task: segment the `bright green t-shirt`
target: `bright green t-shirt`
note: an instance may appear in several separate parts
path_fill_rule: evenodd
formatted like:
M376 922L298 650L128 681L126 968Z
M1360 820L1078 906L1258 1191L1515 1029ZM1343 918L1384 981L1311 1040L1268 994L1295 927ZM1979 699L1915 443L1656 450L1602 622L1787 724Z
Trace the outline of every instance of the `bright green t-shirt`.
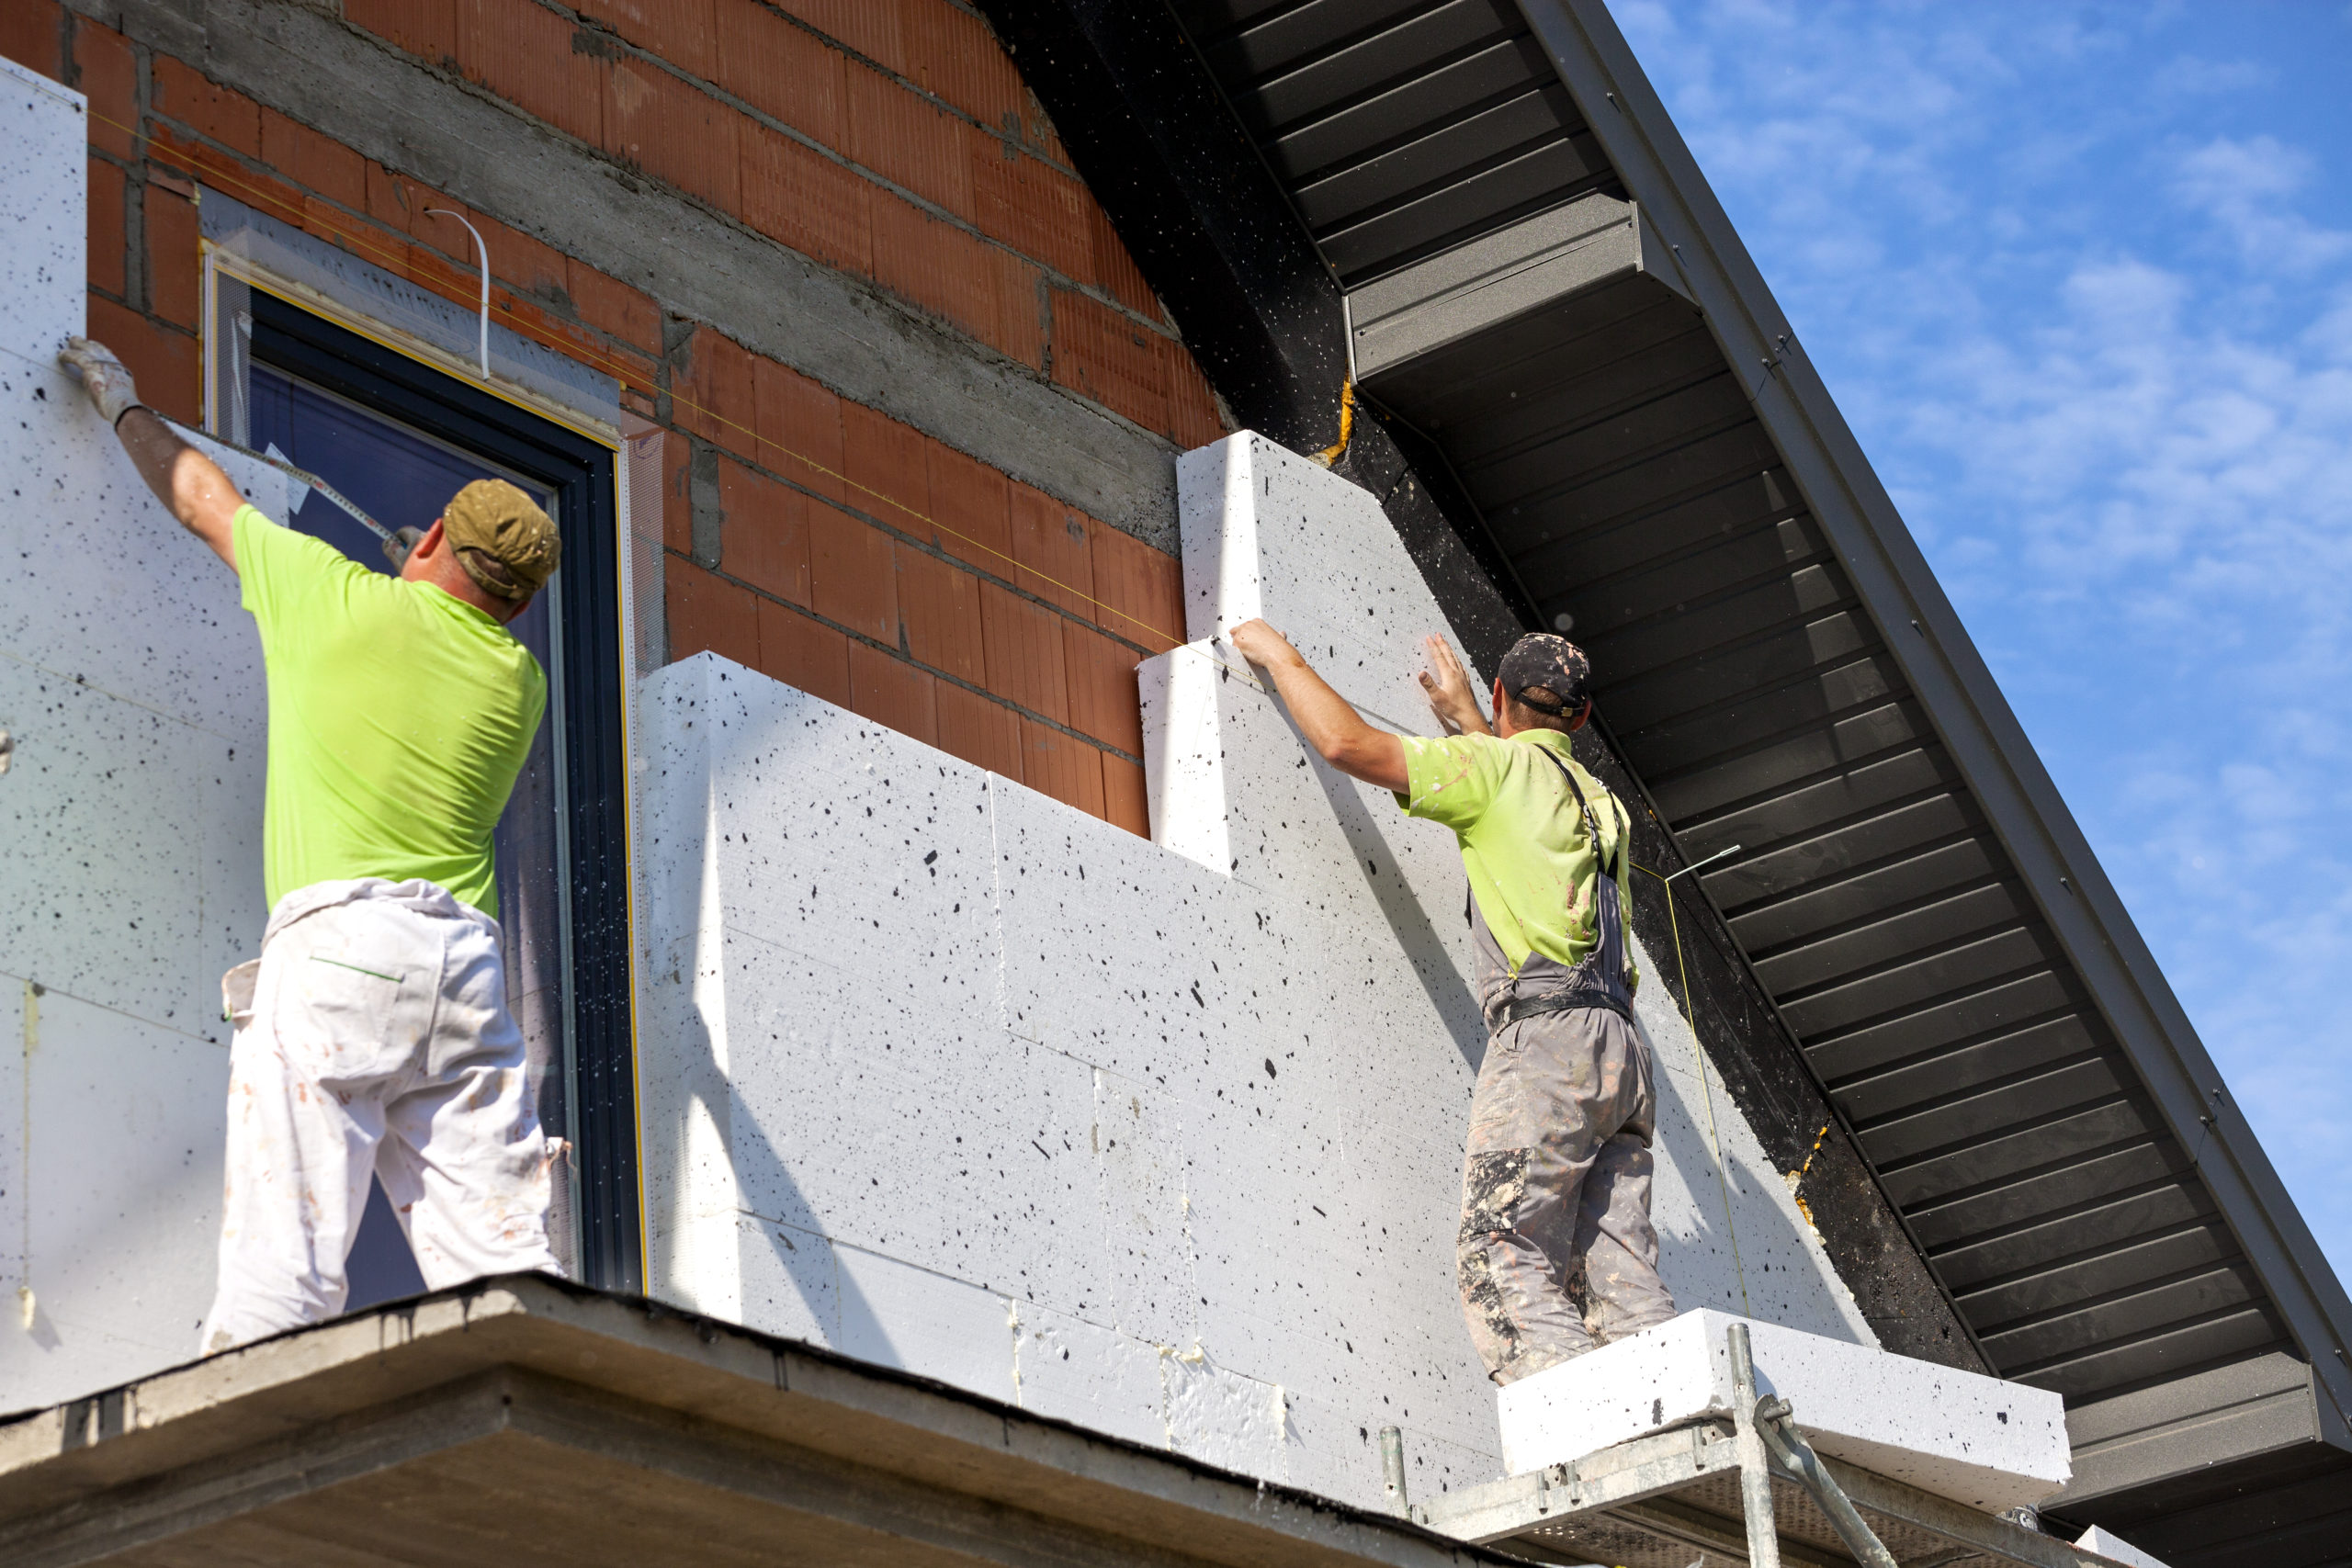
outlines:
M544 713L547 681L535 657L490 615L435 588L369 571L321 540L277 525L248 505L237 513L232 528L243 606L257 621L265 658L268 707L264 865L266 894L273 906L288 892L326 880L425 878L493 919L498 912L491 840Z
M1623 805L1574 760L1568 736L1548 729L1532 729L1504 739L1469 734L1440 738L1403 737L1409 792L1397 797L1408 813L1454 829L1474 897L1514 974L1533 950L1572 967L1599 942L1594 897L1599 863L1581 813L1558 769L1537 751L1547 751L1572 769L1601 829L1607 863L1620 877L1621 912L1630 932L1629 872L1619 872L1619 844L1631 827Z

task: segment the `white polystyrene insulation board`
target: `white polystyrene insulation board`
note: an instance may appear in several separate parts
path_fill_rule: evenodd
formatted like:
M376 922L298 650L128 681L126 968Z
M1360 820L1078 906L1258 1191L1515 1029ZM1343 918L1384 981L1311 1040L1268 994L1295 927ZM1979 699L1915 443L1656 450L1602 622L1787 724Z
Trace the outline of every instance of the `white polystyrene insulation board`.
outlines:
M1281 710L1222 642L1200 642L1142 665L1152 842L707 653L659 671L639 689L640 1071L652 1289L666 1299L1365 1506L1380 1502L1379 1427L1402 1427L1416 1494L1491 1479L1502 1470L1492 1387L1471 1353L1453 1284L1463 1128L1485 1036L1468 991L1462 872L1452 835L1306 758ZM1358 698L1400 726L1421 719L1419 639L1445 622L1370 495L1247 434L1182 459L1185 558L1225 573L1187 601L1196 632L1234 622L1220 588L1298 635ZM1867 1344L1861 1315L1662 987L1636 1000L1660 1069L1656 1209L1667 1280L1683 1303L1745 1311Z
M9 1212L0 1222L0 1385L11 1408L70 1398L187 1359L212 1289L228 1061L218 992L220 972L254 953L266 915L260 864L264 710L259 652L232 574L167 516L55 353L83 325L86 130L80 96L0 61L0 725L15 744L0 805L0 984L9 992L8 1072L0 1077L0 1187ZM265 512L279 513L285 491L277 472L222 454L230 476Z
M86 277L87 109L85 96L9 60L0 59L0 351L36 363L48 363L68 337L84 332Z
M2063 1400L2057 1393L1764 1322L1749 1322L1758 1393L1788 1399L1796 1424L1816 1450L1987 1512L2036 1504L2064 1485L2072 1472ZM1616 1443L1699 1418L1733 1415L1735 1381L1725 1330L1739 1318L1702 1308L1509 1385L1500 1392L1498 1405L1507 1467L1514 1474L1570 1461Z
M1427 730L1430 712L1415 677L1421 637L1450 634L1447 622L1381 508L1368 492L1250 432L1180 457L1178 465L1182 570L1188 639L1196 644L1217 638L1221 657L1239 662L1221 638L1237 624L1261 616L1283 633L1337 691L1397 729Z
M2077 1547L2130 1568L2168 1568L2166 1564L2153 1555L2121 1540L2101 1527L2094 1526L2075 1541Z

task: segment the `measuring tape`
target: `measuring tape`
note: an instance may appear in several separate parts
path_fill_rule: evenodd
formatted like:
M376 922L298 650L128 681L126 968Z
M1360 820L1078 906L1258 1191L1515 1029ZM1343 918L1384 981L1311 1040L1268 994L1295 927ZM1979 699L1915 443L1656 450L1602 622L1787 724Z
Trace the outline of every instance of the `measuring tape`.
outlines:
M413 539L404 540L396 532L383 525L317 475L297 466L286 458L249 448L208 432L200 432L186 426L177 426L181 431L277 469L320 494L374 534L382 543L387 556L397 570L409 552Z

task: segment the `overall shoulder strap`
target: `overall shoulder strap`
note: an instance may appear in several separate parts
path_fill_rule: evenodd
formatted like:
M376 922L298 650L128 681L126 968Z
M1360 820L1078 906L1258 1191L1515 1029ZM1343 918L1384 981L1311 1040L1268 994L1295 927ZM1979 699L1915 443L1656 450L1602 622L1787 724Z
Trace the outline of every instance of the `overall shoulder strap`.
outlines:
M1604 840L1595 814L1570 768L1548 750L1538 746L1537 750L1557 769L1572 793L1583 819L1598 862L1606 869L1603 848ZM1623 880L1628 835L1620 832L1618 880Z

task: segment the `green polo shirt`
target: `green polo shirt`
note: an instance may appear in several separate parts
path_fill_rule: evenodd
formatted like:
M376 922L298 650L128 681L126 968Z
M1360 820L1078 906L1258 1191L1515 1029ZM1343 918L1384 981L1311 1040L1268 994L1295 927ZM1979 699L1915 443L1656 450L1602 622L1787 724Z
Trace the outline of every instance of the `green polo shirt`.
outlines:
M263 870L269 902L318 882L371 877L427 880L494 919L498 911L491 839L545 712L546 679L535 657L490 615L435 588L369 571L320 539L278 526L248 505L234 516L232 536L243 607L255 617L265 657L268 712Z
M1456 832L1474 897L1514 974L1533 950L1573 967L1599 942L1594 897L1599 863L1581 814L1559 770L1537 751L1549 752L1573 770L1603 834L1603 851L1613 872L1619 865L1619 844L1631 827L1622 804L1574 760L1567 735L1534 728L1504 739L1469 734L1441 738L1403 737L1409 791L1396 798L1410 815L1446 824ZM1620 874L1621 912L1630 936L1629 874ZM1628 948L1628 976L1636 978Z

